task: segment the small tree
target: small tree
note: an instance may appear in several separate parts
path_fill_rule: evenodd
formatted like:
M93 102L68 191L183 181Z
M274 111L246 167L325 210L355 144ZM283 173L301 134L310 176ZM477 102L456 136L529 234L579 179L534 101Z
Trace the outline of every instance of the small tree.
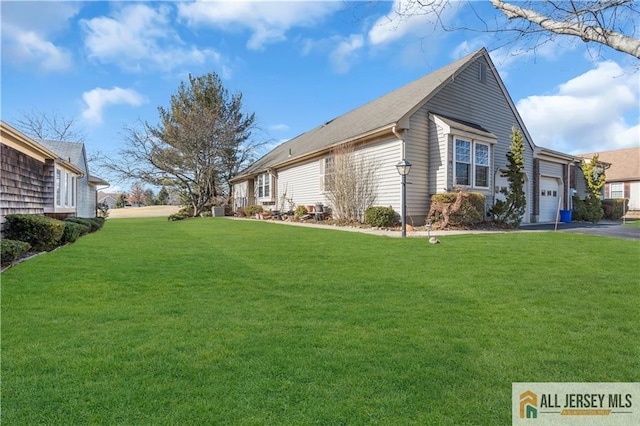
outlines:
M116 208L124 208L126 205L126 198L124 193L120 193L117 198L116 203Z
M590 160L584 159L582 161L581 168L587 188L589 193L579 209L583 214L577 215L576 220L587 220L594 223L599 221L603 217L604 213L602 209L601 199L602 189L605 185L606 177L603 166L599 161L599 155L596 153Z
M583 159L582 162L581 167L588 190L593 197L600 199L604 185L606 180L606 176L604 172L604 168L599 162L599 154L595 153L590 160Z
M129 196L129 200L132 204L134 203L140 206L144 202L145 194L145 190L143 184L139 182L135 182L131 187Z
M159 190L157 198L158 204L162 205L166 205L168 202L169 198L169 194L167 190L163 185L162 188Z
M499 223L503 223L514 228L519 226L526 209L526 198L524 190L524 140L520 131L513 126L512 131L510 150L506 155L508 163L507 168L501 171L501 176L507 178L508 182L508 188L500 191L507 198L504 200L497 200L494 205L488 212L493 215L495 221Z
M349 222L363 222L366 209L374 205L377 195L377 182L375 173L377 168L375 161L368 159L363 155L357 156L353 146L349 144L336 147L329 158L325 162L324 181L326 196L332 208L334 216L341 220Z
M156 203L156 199L154 193L152 189L145 189L144 192L144 204L149 206L157 204Z

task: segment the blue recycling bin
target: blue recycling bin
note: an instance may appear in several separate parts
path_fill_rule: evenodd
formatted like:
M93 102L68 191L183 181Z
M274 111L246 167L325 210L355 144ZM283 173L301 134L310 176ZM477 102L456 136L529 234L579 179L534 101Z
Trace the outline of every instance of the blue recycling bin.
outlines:
M572 219L572 210L560 210L560 221L566 223L570 223Z

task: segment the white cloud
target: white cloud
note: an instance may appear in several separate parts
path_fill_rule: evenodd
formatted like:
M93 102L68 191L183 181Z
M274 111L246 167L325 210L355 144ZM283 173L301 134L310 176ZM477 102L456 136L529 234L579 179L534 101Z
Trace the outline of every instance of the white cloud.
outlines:
M269 126L269 130L276 131L285 131L289 130L289 126L285 124L277 124Z
M352 34L349 38L340 40L337 46L330 55L330 58L335 70L339 73L345 73L349 71L352 61L357 57L357 53L364 45L364 39L362 35Z
M248 48L254 50L263 49L266 44L280 42L286 40L286 33L293 27L311 27L315 25L327 16L342 7L341 2L326 1L322 2L314 1L276 2L270 1L231 1L219 2L197 1L193 3L178 3L178 15L190 24L212 25L226 31L233 32L239 29L248 29L252 33L247 43Z
M382 45L395 42L409 35L415 38L423 37L438 30L440 26L438 20L447 21L453 17L459 9L460 5L456 2L451 3L446 0L437 0L432 3L430 2L424 5L414 1L394 0L389 13L377 20L368 33L368 40L373 45Z
M84 42L90 57L104 63L115 63L127 70L138 71L149 65L155 66L164 71L168 71L185 64L203 64L210 60L221 62L221 56L213 50L209 49L201 50L194 46L189 47L185 46L176 31L171 28L170 15L170 8L163 5L156 9L140 4L122 7L110 17L104 16L81 21L86 37Z
M532 96L518 101L517 106L535 143L540 146L571 153L590 152L640 146L640 126L638 122L638 107L640 92L638 81L638 71L631 68L623 69L617 63L609 61L597 64L595 68L559 86L555 93L547 96Z
M26 65L32 65L43 71L60 71L68 69L72 64L72 55L68 50L55 45L51 42L44 40L41 36L34 32L14 29L11 33L9 40L3 38L3 51L14 63L18 63Z
M119 87L115 87L112 89L97 88L83 94L83 99L87 106L82 113L82 117L87 120L98 124L102 123L102 114L103 110L106 106L124 104L134 106L141 106L145 101L144 97L132 89L123 89Z
M71 51L55 44L54 40L58 33L68 29L70 20L78 13L80 8L78 4L61 2L2 2L1 25L2 53L4 59L12 63L23 65L35 70L48 72L69 69L73 63Z

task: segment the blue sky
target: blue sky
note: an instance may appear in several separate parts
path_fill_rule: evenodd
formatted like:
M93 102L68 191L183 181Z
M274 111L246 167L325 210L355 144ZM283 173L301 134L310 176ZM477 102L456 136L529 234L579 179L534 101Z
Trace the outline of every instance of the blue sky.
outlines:
M1 118L11 124L26 112L36 109L78 119L89 153L100 151L113 154L123 143L124 127L135 125L138 120L158 123L157 106L167 106L178 85L190 74L218 73L230 92L242 92L246 112L255 112L260 131L255 133L256 140L268 141L271 147L401 86L484 46L488 49L536 144L571 154L640 146L640 82L638 60L610 49L595 49L576 39L561 37L533 52L516 45L502 47L493 35L468 31L446 32L433 24L433 16L421 15L400 21L393 13L399 2L344 2L340 1L242 2L12 2L1 0L2 55ZM463 6L449 9L441 18L451 26L465 26L476 12L490 19L503 19L487 2L473 2L475 11Z

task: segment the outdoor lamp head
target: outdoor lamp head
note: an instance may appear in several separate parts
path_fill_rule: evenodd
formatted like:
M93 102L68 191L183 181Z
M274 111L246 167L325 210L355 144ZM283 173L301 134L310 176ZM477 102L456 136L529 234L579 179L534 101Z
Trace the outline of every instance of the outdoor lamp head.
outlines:
M398 173L402 176L408 175L411 167L411 163L408 162L408 161L404 159L402 160L396 164L396 166Z

